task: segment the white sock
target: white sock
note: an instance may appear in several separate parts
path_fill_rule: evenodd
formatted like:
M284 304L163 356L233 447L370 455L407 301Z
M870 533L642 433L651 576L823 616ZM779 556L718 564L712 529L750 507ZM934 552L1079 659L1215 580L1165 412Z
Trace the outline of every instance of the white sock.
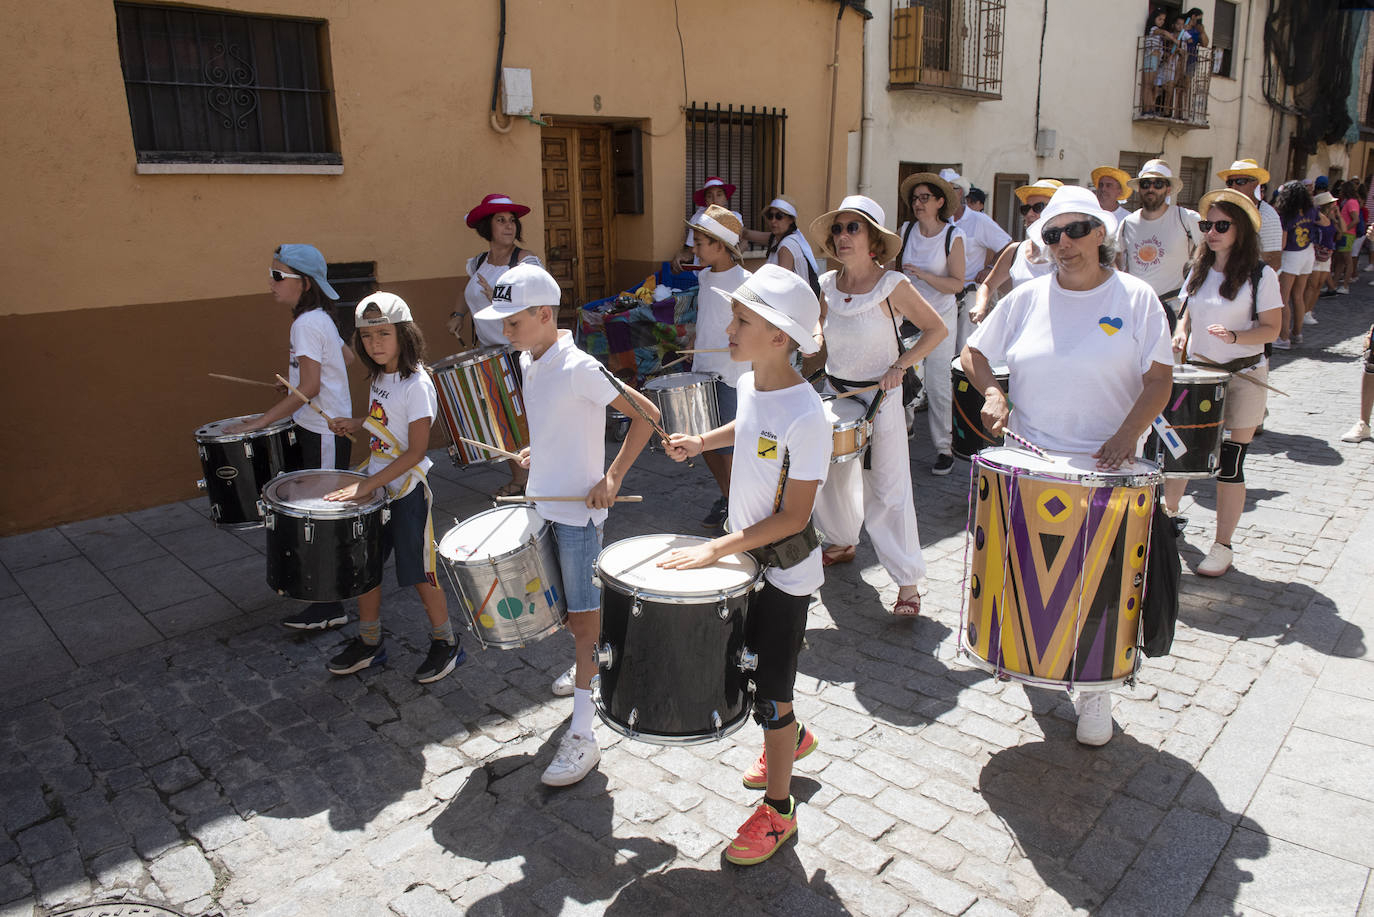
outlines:
M593 737L593 722L594 708L590 689L575 688L573 713L570 731L582 737Z

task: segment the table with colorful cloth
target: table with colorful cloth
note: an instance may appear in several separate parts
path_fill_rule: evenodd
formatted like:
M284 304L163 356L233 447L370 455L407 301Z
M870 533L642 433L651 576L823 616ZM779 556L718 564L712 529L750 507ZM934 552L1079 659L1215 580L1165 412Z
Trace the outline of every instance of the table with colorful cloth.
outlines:
M660 369L665 360L671 361L676 351L690 347L695 335L698 289L694 286L651 304L627 295L591 303L581 309L577 332L579 346L600 361L617 376L640 388L646 377Z

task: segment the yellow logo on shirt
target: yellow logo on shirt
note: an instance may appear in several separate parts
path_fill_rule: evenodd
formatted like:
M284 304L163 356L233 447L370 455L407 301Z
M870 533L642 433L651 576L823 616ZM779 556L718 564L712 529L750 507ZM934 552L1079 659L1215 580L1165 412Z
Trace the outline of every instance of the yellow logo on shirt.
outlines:
M777 439L761 435L758 440L757 456L761 458L772 459L777 459Z

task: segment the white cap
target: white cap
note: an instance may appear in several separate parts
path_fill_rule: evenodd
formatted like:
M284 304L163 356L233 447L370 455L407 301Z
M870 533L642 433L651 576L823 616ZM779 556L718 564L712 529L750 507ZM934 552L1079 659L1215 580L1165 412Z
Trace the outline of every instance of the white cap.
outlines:
M493 298L490 305L476 313L475 317L485 319L501 319L532 307L543 306L558 307L562 297L562 291L557 282L548 272L538 265L523 263L507 270L498 277L493 287Z
M1115 214L1102 210L1096 195L1091 189L1079 186L1067 185L1055 191L1038 220L1027 229L1027 234L1037 246L1043 247L1044 243L1041 232L1053 218L1063 214L1081 214L1101 222L1104 226L1108 237L1115 233L1117 226Z
M971 188L971 182L951 168L944 168L939 173L940 177L951 185L959 188L966 195Z
M814 354L820 348L814 337L814 330L820 318L819 303L809 284L794 272L775 264L765 264L733 291L716 288L715 291L729 302L735 300L784 332L797 343L803 354Z
M409 322L413 321L411 312L406 302L396 294L385 292L378 292L368 296L359 302L355 310L355 327L360 328L364 327ZM370 310L373 314L365 315Z

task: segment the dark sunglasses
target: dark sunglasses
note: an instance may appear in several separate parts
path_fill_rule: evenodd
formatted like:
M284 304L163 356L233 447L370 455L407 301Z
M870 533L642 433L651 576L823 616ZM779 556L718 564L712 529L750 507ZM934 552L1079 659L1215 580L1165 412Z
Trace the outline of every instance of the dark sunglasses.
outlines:
M1215 221L1199 220L1198 227L1204 233L1215 229L1217 233L1222 234L1228 233L1233 224L1231 220L1219 220Z
M273 282L280 282L287 278L304 279L301 274L283 272L275 269L270 269L270 276Z
M1239 176L1228 178L1225 183L1227 187L1243 186L1248 184L1257 183L1257 179L1249 176Z
M832 236L837 237L843 234L856 235L864 225L858 221L850 221L844 224L836 222L831 225L830 230Z
M1038 214L1042 212L1047 205L1047 202L1042 201L1034 204L1021 204L1019 207L1020 214L1024 216L1032 210Z
M778 220L790 217L790 215L780 211L773 210L769 210L765 212L764 216L766 220Z
M1042 230L1041 234L1043 242L1048 246L1052 246L1058 243L1063 235L1067 234L1070 239L1080 239L1088 235L1098 224L1089 218L1067 224L1061 227L1055 227Z
M1141 190L1158 189L1164 189L1170 187L1170 181L1167 179L1142 179L1137 182Z

